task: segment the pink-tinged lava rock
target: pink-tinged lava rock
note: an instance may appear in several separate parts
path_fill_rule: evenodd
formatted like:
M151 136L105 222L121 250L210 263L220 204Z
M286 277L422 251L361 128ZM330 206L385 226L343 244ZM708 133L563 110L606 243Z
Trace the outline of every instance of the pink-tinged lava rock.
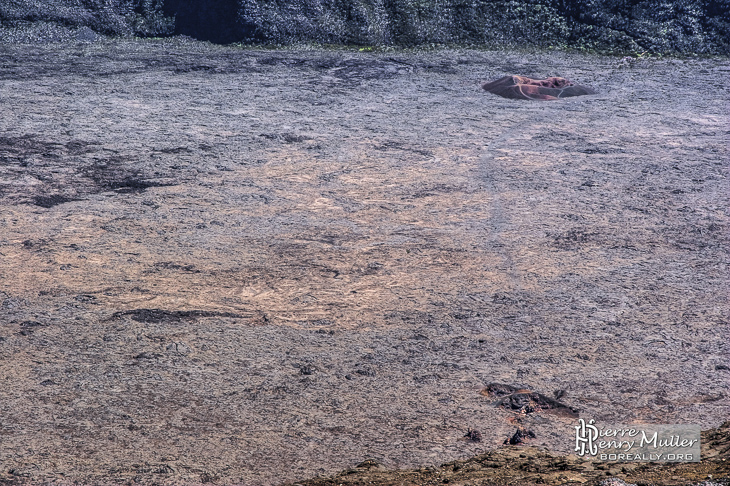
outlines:
M483 89L506 98L532 100L555 100L561 98L591 94L597 94L592 88L575 84L567 79L558 77L550 77L545 79L537 80L521 76L506 76L494 81L481 84Z

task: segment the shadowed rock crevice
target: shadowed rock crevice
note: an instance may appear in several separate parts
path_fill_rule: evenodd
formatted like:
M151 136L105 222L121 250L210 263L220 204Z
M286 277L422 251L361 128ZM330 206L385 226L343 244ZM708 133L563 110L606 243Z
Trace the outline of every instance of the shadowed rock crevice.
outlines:
M165 0L163 9L164 13L175 18L174 35L184 35L201 40L222 44L226 44L255 39L255 25L244 22L239 19L239 2L235 0Z
M134 309L134 310L119 312L115 313L113 317L118 318L124 316L130 316L132 320L143 323L172 323L208 317L217 317L240 318L245 317L239 314L226 312L218 312L198 310L180 311L168 311L160 309Z
M44 196L43 195L35 196L32 201L34 205L45 208L51 208L57 205L62 204L76 200L75 199L66 197L62 195L56 194Z

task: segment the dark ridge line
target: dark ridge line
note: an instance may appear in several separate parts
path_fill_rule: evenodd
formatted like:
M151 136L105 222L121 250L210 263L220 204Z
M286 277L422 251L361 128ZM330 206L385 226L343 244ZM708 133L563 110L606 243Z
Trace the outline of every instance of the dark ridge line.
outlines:
M191 310L185 311L181 310L173 311L169 311L161 309L144 309L135 309L127 311L120 311L113 314L111 318L119 318L125 316L130 316L133 320L143 323L158 323L166 321L180 321L200 318L205 317L218 317L241 318L245 318L245 316L235 313L198 310Z

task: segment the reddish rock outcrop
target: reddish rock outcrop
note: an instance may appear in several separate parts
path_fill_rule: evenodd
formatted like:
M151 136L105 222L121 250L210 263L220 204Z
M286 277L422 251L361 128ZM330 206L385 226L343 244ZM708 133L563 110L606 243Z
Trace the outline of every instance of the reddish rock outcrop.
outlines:
M551 77L541 80L537 80L521 76L507 76L491 82L483 83L482 88L487 91L506 98L532 100L555 100L561 98L591 94L597 94L592 88L575 84L567 79L558 77Z

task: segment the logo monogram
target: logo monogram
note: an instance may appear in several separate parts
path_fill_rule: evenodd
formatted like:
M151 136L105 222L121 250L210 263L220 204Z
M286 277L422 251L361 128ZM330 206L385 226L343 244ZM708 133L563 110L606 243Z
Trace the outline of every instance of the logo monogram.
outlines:
M575 426L576 432L576 445L575 450L579 456L583 456L587 453L595 456L598 451L597 445L593 442L599 438L599 432L597 427L593 425L596 421L592 419L587 423L581 418L578 426Z

